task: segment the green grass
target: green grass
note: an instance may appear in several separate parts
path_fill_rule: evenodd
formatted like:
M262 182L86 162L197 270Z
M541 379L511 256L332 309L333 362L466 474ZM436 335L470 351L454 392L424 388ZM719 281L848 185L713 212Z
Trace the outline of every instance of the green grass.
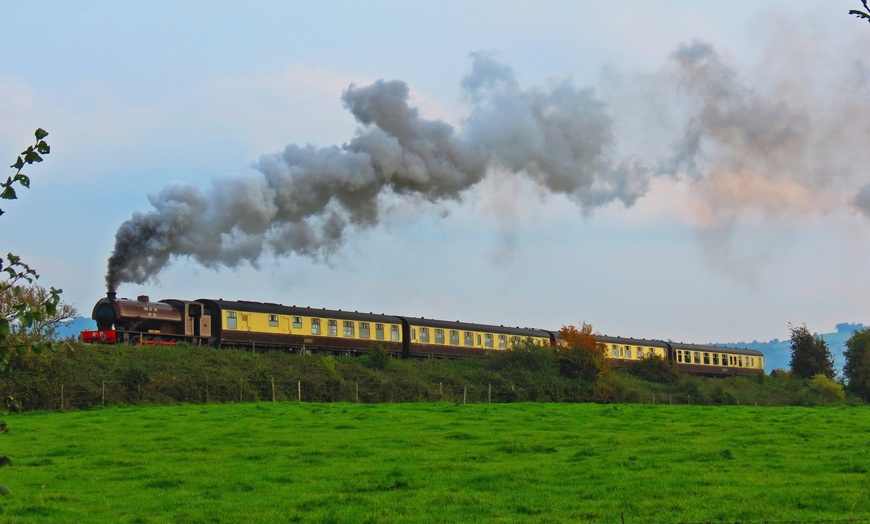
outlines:
M0 439L0 449L13 458L13 467L0 470L0 480L13 491L0 501L5 522L621 522L673 522L870 519L870 408L782 408L565 404L340 404L260 403L252 404L122 408L64 413L31 413L7 417L12 431Z

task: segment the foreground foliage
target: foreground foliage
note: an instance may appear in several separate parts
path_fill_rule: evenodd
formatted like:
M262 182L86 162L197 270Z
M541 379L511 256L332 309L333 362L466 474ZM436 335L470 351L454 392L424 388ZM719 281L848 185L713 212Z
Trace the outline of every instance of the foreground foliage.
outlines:
M742 522L870 518L870 457L867 452L870 416L867 408L782 408L568 404L312 404L294 402L110 409L64 413L34 413L15 416L15 429L6 440L19 460L7 478L16 496L5 499L3 519L15 522L602 522Z
M39 277L36 271L17 256L10 252L5 259L0 259L0 271L3 275L0 285L0 295L7 304L0 316L0 372L4 371L12 352L24 353L30 350L38 351L47 347L51 348L51 343L40 337L29 337L27 331L31 327L56 314L57 306L60 300L61 289L51 288L41 300L36 302L28 301L25 292ZM41 128L35 131L35 143L22 152L10 167L15 170L14 175L8 177L5 182L0 181L0 199L7 200L17 199L16 186L23 188L30 188L30 178L21 171L25 165L42 162L43 156L50 153L50 147L44 140L49 134ZM0 216L5 212L0 209Z

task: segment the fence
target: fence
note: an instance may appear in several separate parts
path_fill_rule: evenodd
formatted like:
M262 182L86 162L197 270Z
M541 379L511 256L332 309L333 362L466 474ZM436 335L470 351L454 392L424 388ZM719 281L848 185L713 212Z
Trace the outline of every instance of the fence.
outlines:
M467 385L447 384L443 382L432 384L334 380L318 381L296 380L277 380L273 377L229 380L200 383L159 377L155 379L70 385L66 384L42 384L32 388L25 384L4 384L0 391L3 398L14 398L23 410L57 410L84 409L101 406L140 404L260 402L352 402L373 403L396 402L450 402L460 404L529 401L587 402L593 400L587 392L571 392L553 397L553 392L532 392L505 384ZM719 402L689 394L650 393L645 396L634 395L631 399L619 400L635 403L660 404L740 404L736 401Z

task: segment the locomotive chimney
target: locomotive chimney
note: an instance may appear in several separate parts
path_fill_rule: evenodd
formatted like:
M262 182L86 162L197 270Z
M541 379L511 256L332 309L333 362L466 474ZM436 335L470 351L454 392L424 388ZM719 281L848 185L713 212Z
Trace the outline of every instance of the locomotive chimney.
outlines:
M109 290L107 293L107 298L110 300L115 300L117 296L117 293L113 290Z

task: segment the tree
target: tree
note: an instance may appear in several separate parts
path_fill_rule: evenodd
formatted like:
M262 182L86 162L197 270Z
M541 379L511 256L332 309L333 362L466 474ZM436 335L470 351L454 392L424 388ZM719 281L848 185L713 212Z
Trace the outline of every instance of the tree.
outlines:
M864 7L867 11L862 11L853 9L849 11L849 14L854 15L859 18L866 20L870 23L870 7L868 7L868 0L861 0Z
M62 302L58 302L53 313L47 313L41 318L35 319L29 327L25 327L17 320L18 304L24 304L31 308L35 309L52 300L52 293L42 286L35 284L16 286L0 291L0 318L4 318L9 324L10 333L25 339L39 340L44 339L53 339L60 323L78 316L78 311L75 306Z
M826 341L819 335L812 335L805 325L796 327L789 324L791 335L791 358L790 365L792 373L796 376L808 379L820 374L832 379L836 374L833 362L833 357Z
M0 294L10 294L12 298L8 315L0 316L0 372L7 372L12 351L23 354L30 350L39 351L46 347L52 347L50 343L41 339L29 340L25 332L36 323L44 322L46 318L57 314L57 307L61 290L52 288L40 303L29 303L21 298L24 281L31 285L38 277L38 273L10 251L5 260L0 257L0 273L6 273L7 279L0 282ZM18 156L11 168L15 169L15 174L0 184L0 199L17 199L16 185L25 188L30 188L30 178L22 172L24 166L43 161L42 156L50 153L50 148L44 139L49 134L41 128L35 131L36 141ZM0 467L12 464L11 460L6 456L0 456ZM0 494L6 495L10 492L6 486L0 485ZM0 421L0 431L6 433L8 429L5 422ZM4 213L0 208L0 216Z
M608 374L610 369L605 346L597 342L592 331L592 326L584 322L579 330L574 325L564 326L559 333L559 344L556 350L556 357L560 372L564 376L592 382L602 378Z
M847 380L847 390L865 400L870 401L870 327L861 330L855 331L845 344L847 349L844 351L845 361L843 372Z
M0 259L0 273L6 273L6 280L0 282L0 294L11 292L13 298L10 315L0 317L0 372L6 371L12 351L22 354L30 350L39 351L52 345L42 339L33 340L22 334L36 323L42 323L46 318L57 314L57 306L60 300L61 289L51 288L45 300L40 303L29 303L21 298L21 291L25 283L32 284L39 277L36 271L12 253L8 253L6 260ZM0 199L17 199L16 185L25 188L30 188L30 178L21 171L25 165L42 162L42 156L50 153L50 147L44 140L49 134L41 128L35 131L36 141L18 156L16 162L11 167L17 171L4 182L0 183ZM4 213L0 208L0 216Z

